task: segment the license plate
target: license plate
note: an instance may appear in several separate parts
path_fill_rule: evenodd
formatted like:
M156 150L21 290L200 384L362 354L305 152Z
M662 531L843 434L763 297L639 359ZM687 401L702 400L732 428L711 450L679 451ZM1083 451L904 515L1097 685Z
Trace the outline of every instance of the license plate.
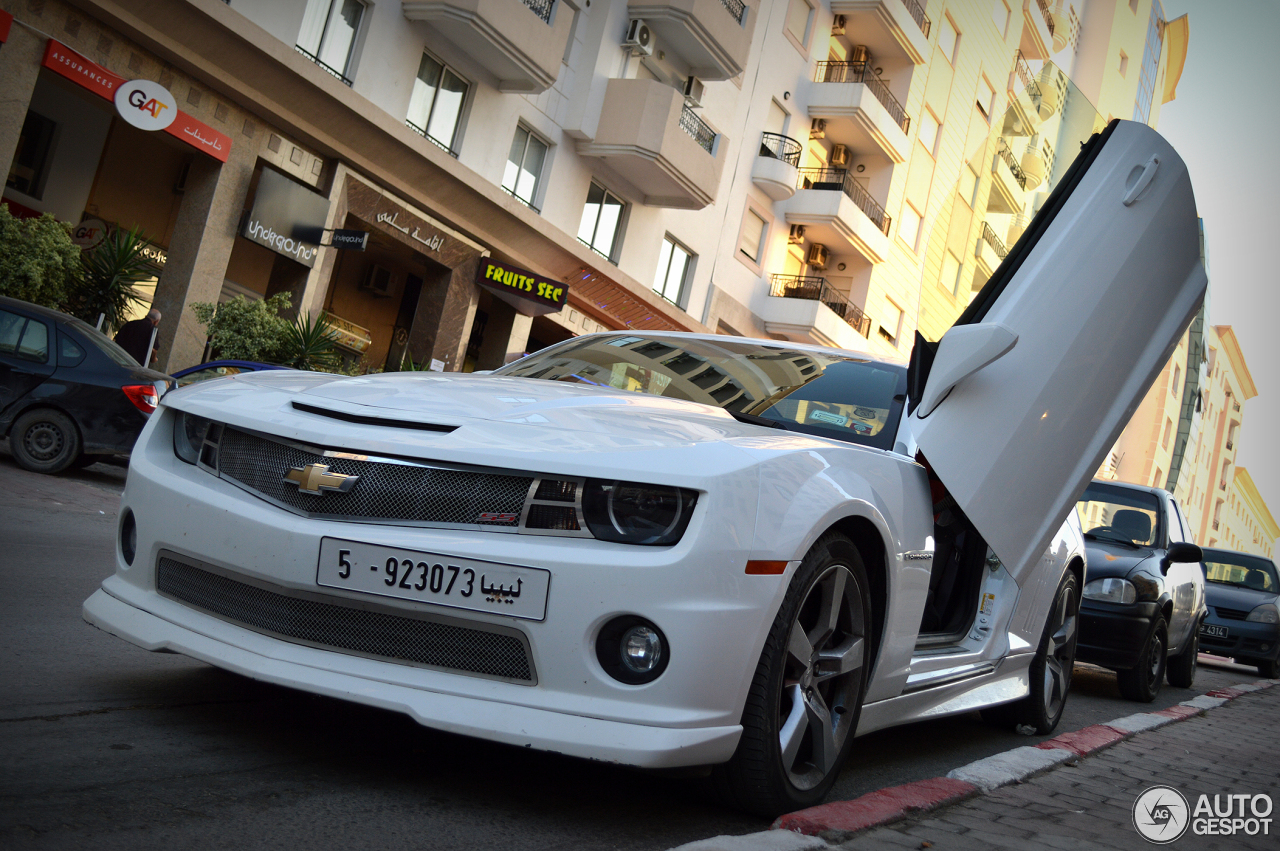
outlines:
M322 586L533 620L545 619L550 572L542 569L488 562L455 556L416 551L341 539L322 538L317 574L317 584Z
M1228 638L1228 629L1224 626L1205 624L1201 626L1200 634L1205 636L1217 638Z

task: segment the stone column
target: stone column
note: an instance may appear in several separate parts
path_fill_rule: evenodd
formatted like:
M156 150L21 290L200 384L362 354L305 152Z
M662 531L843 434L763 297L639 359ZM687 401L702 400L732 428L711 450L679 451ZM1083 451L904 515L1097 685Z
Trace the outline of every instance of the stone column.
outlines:
M0 164L4 165L6 175L16 153L17 146L39 72L46 40L36 35L25 27L16 23L10 30L9 40L0 49L0 78L3 82L3 91L0 95Z
M198 153L193 156L176 222L166 265L158 281L154 304L163 313L156 344L160 370L170 372L199 363L204 349L207 333L189 308L195 302L217 302L219 297L257 157L258 140L240 137L233 144L228 162L224 164Z
M523 353L527 345L532 319L504 302L495 298L492 303L476 363L476 370L493 370L505 365L509 356L518 356Z
M428 363L433 359L443 361L445 371L456 371L461 369L478 300L478 291L475 282L479 258L472 255L448 274L425 280L410 334L409 349L415 362Z

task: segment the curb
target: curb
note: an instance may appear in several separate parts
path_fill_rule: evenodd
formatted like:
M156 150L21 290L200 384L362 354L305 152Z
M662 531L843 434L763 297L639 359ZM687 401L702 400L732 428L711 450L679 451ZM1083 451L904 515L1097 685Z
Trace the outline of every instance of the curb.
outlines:
M909 816L922 814L1000 787L1022 781L1067 762L1099 752L1144 731L1198 716L1243 695L1270 688L1278 683L1272 680L1217 689L1165 709L1135 714L1059 735L1034 746L1023 746L964 765L946 775L871 792L849 801L833 802L783 815L773 822L770 830L739 836L721 836L685 844L669 851L823 851L831 847L822 836L827 833L837 842L846 842L852 833L896 822Z

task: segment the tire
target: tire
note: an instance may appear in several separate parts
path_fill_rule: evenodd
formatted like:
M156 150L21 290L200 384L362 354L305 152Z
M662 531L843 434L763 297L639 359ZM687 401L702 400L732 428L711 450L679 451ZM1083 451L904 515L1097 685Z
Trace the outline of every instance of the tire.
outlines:
M1157 695L1164 679L1167 661L1167 627L1163 616L1157 616L1147 637L1137 663L1133 669L1117 671L1117 682L1122 696L1129 700L1140 702L1152 702Z
M853 743L871 663L868 657L871 624L870 589L857 548L844 535L828 534L817 541L797 570L768 635L752 681L742 717L743 735L731 760L713 770L713 783L727 805L768 818L820 803L834 783Z
M1275 679L1280 678L1280 660L1273 659L1269 661L1260 661L1256 663L1257 670L1262 677L1270 679Z
M80 456L81 440L77 427L69 417L54 409L36 409L25 413L18 417L10 432L10 450L16 462L24 469L35 472L52 474L62 472Z
M1078 637L1080 596L1078 577L1068 571L1061 580L1042 632L1042 637L1029 669L1030 693L1019 701L982 709L983 720L1002 726L1031 726L1038 735L1046 735L1055 729L1063 713L1072 677Z
M1169 658L1167 668L1167 680L1170 686L1180 688L1192 688L1197 670L1198 642L1198 624L1196 624L1188 646L1183 652L1177 656Z

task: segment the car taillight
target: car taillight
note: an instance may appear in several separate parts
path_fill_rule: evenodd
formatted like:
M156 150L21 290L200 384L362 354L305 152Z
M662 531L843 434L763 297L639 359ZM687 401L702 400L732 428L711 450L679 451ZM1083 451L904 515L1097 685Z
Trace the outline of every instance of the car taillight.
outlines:
M155 411L158 403L158 396L155 386L150 384L128 385L121 388L124 393L139 411L149 415Z

